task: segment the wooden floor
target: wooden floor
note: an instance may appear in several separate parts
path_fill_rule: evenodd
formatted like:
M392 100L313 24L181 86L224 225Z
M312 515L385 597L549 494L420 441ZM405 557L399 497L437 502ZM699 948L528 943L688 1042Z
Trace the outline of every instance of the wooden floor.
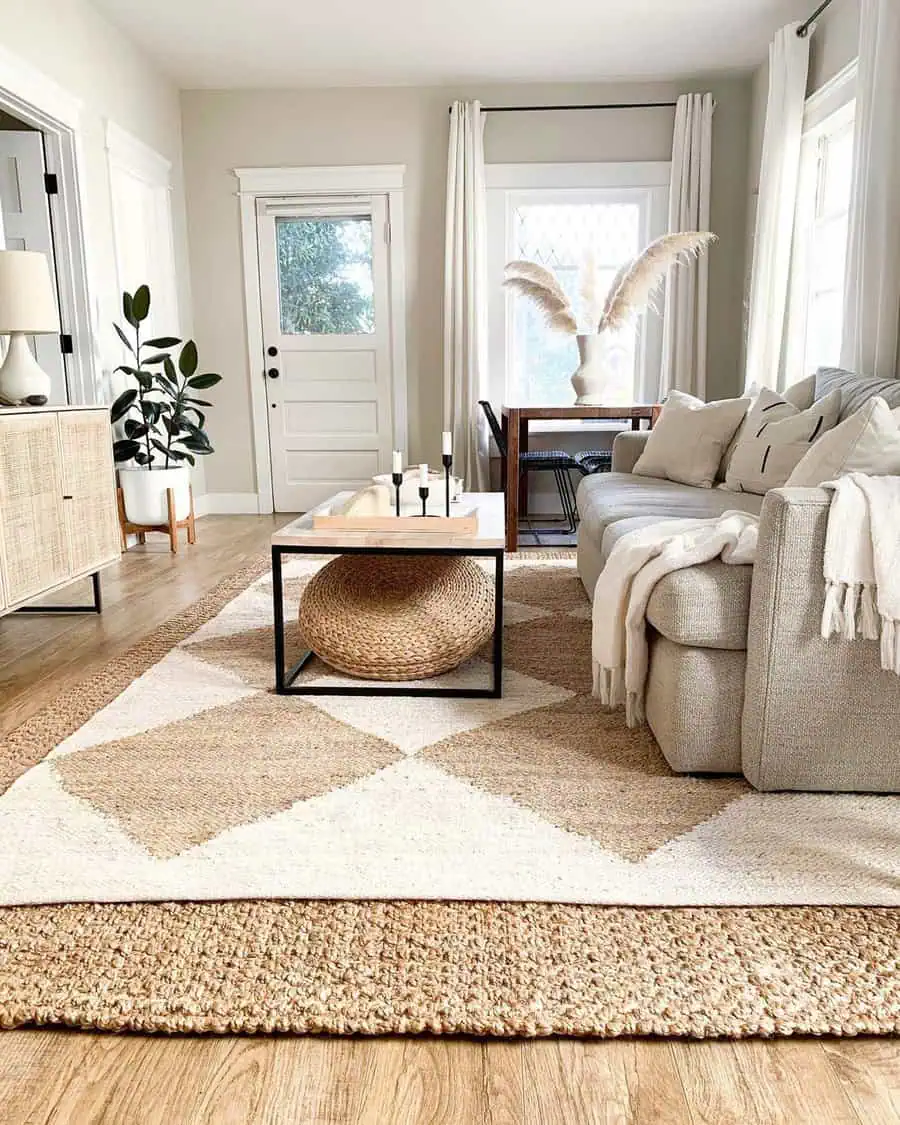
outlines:
M21 1030L0 1033L0 1125L97 1125L188 1125L192 1123L290 1125L337 1123L460 1125L576 1125L602 1123L661 1125L794 1125L886 1125L900 1121L900 1042L888 1039L720 1043L626 1040L595 1042L563 1040L511 1042L425 1039L353 1039L118 1036L65 1031ZM3 731L9 730L67 686L79 680L266 547L272 528L287 518L210 517L198 524L199 545L172 558L163 539L152 536L146 547L134 549L104 577L105 611L101 618L0 618L0 705Z

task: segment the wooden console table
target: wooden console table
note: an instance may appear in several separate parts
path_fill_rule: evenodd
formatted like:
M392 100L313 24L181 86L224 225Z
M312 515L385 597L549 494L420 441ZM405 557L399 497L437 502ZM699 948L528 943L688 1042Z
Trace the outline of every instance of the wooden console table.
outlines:
M617 421L630 421L634 431L640 429L643 420L651 427L660 408L651 404L621 407L574 405L568 406L502 406L502 426L507 452L503 467L503 486L506 509L506 551L517 550L519 513L527 511L527 481L520 473L519 454L529 449L529 422L534 421L596 420Z

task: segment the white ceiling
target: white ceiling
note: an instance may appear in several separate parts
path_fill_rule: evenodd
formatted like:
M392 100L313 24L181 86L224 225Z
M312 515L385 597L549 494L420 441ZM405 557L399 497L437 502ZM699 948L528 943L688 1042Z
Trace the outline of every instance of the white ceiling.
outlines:
M459 84L469 82L575 82L630 78L671 78L748 68L760 63L776 27L807 7L801 0L443 0L175 0L94 0L95 4L150 54L184 88L203 88Z

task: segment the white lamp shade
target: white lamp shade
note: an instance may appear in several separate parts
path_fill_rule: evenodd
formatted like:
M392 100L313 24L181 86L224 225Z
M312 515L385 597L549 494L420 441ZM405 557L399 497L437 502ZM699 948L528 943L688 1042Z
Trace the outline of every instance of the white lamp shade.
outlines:
M60 329L58 309L48 260L45 254L38 252L7 250L0 250L0 335L18 332L30 334L58 333Z

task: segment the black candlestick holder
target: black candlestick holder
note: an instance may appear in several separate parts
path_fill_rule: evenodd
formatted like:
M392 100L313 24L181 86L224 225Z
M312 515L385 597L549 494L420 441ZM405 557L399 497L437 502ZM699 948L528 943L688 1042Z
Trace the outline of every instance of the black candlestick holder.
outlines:
M418 491L422 502L422 515L424 518L427 514L427 502L429 495L429 488L420 486Z
M395 490L395 508L396 516L400 517L400 492L403 481L403 474L402 473L392 473L392 480Z
M443 454L442 458L445 474L445 508L446 516L450 518L451 494L451 480L452 454Z

